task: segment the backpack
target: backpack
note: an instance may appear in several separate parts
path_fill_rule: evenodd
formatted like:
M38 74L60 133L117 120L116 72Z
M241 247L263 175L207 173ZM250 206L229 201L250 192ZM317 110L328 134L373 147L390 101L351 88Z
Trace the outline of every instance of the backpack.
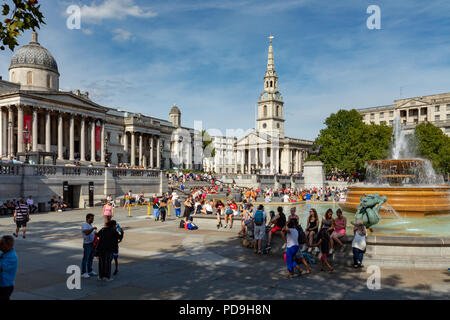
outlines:
M306 242L306 235L302 227L300 226L302 225L298 225L297 227L298 235L298 241L299 245L305 244Z
M260 210L256 211L254 218L255 224L255 225L259 226L263 225L264 221L264 212Z

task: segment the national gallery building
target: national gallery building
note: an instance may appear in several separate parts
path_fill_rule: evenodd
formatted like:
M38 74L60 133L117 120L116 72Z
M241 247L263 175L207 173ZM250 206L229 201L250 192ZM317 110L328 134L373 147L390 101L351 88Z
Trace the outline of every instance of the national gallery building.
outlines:
M9 70L9 81L0 80L0 160L17 159L17 155L26 152L39 152L52 153L56 156L58 164L79 162L86 165L103 166L108 162L115 166L121 163L126 163L132 166L150 169L168 169L175 166L190 169L202 169L201 161L194 157L195 146L201 150L201 140L195 143L186 143L195 141L195 133L193 129L181 127L181 112L175 105L170 112L170 121L113 109L98 104L91 100L87 92L83 93L78 90L66 92L59 90L59 80L60 76L57 63L49 51L39 44L37 33L33 32L31 42L17 50L12 58Z

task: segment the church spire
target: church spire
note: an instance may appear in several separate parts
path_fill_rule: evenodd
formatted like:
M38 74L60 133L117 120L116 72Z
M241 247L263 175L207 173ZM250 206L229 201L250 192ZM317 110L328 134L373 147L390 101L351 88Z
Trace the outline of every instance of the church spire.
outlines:
M271 35L269 38L270 40L269 51L268 56L267 73L268 73L271 71L275 72L274 59L272 43L272 41L274 38L275 37Z

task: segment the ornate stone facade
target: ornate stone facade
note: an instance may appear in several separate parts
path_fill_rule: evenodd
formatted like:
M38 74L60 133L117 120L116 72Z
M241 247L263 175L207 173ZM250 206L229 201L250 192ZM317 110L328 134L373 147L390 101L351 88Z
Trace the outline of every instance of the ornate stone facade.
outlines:
M196 145L194 143L180 151L180 145L177 141L180 131L193 142L195 135L194 129L181 127L181 112L178 107L171 108L170 121L102 106L90 100L88 93L59 91L59 76L57 64L51 53L37 42L37 34L33 33L31 43L19 49L13 56L10 67L10 81L0 80L0 159L12 159L19 153L30 151L55 152L59 163L79 161L86 164L103 165L109 161L113 166L122 163L152 169L169 169L175 165L173 159L182 152L183 162L175 164L180 167L192 169L202 169L201 161L192 156Z

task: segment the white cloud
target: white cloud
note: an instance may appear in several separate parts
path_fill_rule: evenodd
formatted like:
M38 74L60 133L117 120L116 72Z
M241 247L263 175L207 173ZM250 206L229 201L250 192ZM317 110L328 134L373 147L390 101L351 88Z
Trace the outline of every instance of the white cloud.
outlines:
M93 33L93 31L92 30L83 28L82 31L84 34L88 35L92 35Z
M135 4L133 0L105 0L102 4L83 5L81 8L81 16L83 21L95 23L107 19L123 19L127 17L144 18L151 18L156 16L156 13L149 8L145 8Z
M114 35L113 40L121 42L127 41L131 39L132 37L132 33L126 30L122 29L118 28L120 29L115 29L114 31L115 37Z

